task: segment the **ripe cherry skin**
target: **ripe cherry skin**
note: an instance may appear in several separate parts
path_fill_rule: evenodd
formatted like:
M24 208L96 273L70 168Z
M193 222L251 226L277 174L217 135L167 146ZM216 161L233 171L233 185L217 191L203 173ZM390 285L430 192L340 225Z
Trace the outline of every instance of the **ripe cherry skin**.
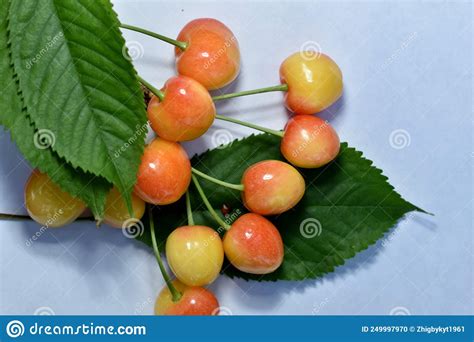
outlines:
M343 88L342 73L338 66L329 56L315 52L298 52L288 57L280 66L280 76L281 82L288 84L288 90L285 95L285 100L287 108L296 114L314 114L322 111L330 106L339 99L342 94Z
M294 207L301 199L305 192L305 183L304 179L298 171L292 166L287 163L276 160L265 160L257 163L249 167L245 172L242 178L242 183L244 187L242 194L243 203L251 212L262 215L275 215L280 214Z
M280 148L283 155L292 165L303 168L317 168L327 164L337 157L340 147L340 143L338 135L329 123L317 117L309 115L296 115L289 120L286 126L285 131Z
M176 280L172 283L178 291L182 293L182 296L179 301L173 302L171 293L167 286L163 288L156 300L154 311L156 315L217 315L219 311L219 304L212 292L202 287L188 286Z
M164 99L160 102L159 98L154 96L149 103L147 113L152 128L158 136L169 141L186 141L193 140L204 134L212 124L214 120L216 112L215 106L209 93L201 84L191 78L184 76L177 76L169 79L162 90L164 94Z
M209 90L215 90L231 83L237 76L240 70L240 51L238 42L231 30L218 20L207 18L202 18L191 21L182 29L176 40L187 42L188 46L184 51L179 48L175 48L177 72L181 75L183 75L193 78Z
M175 142L170 142L156 137L150 144L146 146L142 158L137 175L137 182L135 186L135 193L146 202L158 205L164 205L176 202L186 192L191 180L191 165L186 152L181 145Z
M145 202L139 197L134 193L131 194L132 206L135 220L131 219L126 203L118 189L114 186L109 192L106 198L106 202L104 216L104 223L116 228L125 228L136 223L136 220L140 220L143 216L145 211Z
M260 215L252 213L247 213L237 219L226 233L223 241L225 254L233 266L242 271L253 274L266 274L275 271L281 264L283 260L284 252L283 242L280 234L276 227L268 220Z
M217 278L222 267L224 256L224 252L221 238L216 231L209 227L203 226L183 226L174 230L169 236L166 243L166 255L169 266L178 279L183 283L189 286L203 286L211 283Z
M69 194L61 190L58 185L52 182L48 175L35 169L30 176L25 186L24 194L25 198L25 206L31 218L40 224L47 227L58 227L66 225L74 221L85 209L85 204L79 199L73 197Z

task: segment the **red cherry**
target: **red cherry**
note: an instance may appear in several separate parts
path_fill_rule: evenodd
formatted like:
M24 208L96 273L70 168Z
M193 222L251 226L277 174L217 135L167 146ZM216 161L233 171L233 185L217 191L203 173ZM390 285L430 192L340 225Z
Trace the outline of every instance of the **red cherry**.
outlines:
M209 90L218 89L232 82L238 75L240 68L240 54L239 45L236 38L230 29L218 20L207 18L202 18L191 21L182 29L177 38L177 40L188 43L185 51L178 47L175 49L177 70L180 75L188 76L196 80Z
M183 76L177 76L169 79L162 90L164 98L161 102L158 97L154 96L148 105L147 111L151 126L158 136L169 141L186 141L193 140L204 134L212 124L214 120L216 112L215 106L209 93L201 84L191 78Z
M276 227L268 220L260 215L252 213L247 213L237 219L226 233L223 241L225 254L233 266L244 272L255 274L266 274L275 271L281 264L283 260L284 252L283 242L280 234Z
M170 142L156 137L150 144L145 147L144 153L139 167L135 189L136 194L145 201L157 205L163 205L175 202L186 192L191 180L191 167L189 159L186 152L181 145L175 142Z

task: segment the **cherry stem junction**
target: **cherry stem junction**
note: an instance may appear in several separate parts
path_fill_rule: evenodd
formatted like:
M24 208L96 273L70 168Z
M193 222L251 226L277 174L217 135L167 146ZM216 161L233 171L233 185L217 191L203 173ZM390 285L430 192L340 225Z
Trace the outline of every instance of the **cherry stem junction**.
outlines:
M148 206L148 211L151 237L154 253L163 277L172 295L173 302L177 302L181 299L182 295L174 286L172 282L171 278L167 272L161 258L160 251L159 251L156 239L154 223L152 211L152 206Z
M221 115L217 114L215 119L217 119L230 122L244 126L257 130L283 138L284 132L271 129L261 126L250 123L236 119Z
M235 184L226 182L213 177L206 174L194 168L192 168L192 172L197 175L214 183L222 186L228 188L240 191L244 191L244 185L242 184Z
M186 207L187 215L188 225L191 226L195 225L193 217L191 204L190 199L190 195L188 190L186 193Z
M279 85L261 88L250 90L220 95L212 97L213 100L216 101L239 97L256 94L279 91L288 91L288 85L286 84L281 84Z
M219 225L223 227L226 230L230 229L230 225L225 222L217 213L213 208L209 201L208 200L203 190L200 185L199 181L197 179L193 174L192 177L193 182L197 189L206 207L211 215Z
M139 76L138 77L139 81L149 89L152 93L158 97L160 101L163 101L164 97L165 96L163 92L156 88L151 84Z
M188 45L188 43L183 41L176 40L160 34L138 27L126 24L121 24L120 27L130 30L138 32L155 38L173 45L179 48L183 51L187 49Z

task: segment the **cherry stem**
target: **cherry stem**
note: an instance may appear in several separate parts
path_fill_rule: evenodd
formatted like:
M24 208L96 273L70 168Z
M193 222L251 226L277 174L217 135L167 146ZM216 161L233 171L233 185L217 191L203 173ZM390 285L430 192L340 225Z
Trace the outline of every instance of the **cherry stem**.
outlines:
M192 179L206 207L211 215L217 222L220 225L226 230L230 229L230 225L225 222L217 213L213 208L209 201L208 200L203 190L200 185L199 181L197 179L194 175L192 175Z
M164 94L164 93L156 88L148 82L139 76L137 76L140 82L144 85L155 95L161 100L159 101L163 101L165 95Z
M257 130L283 138L284 132L271 129L243 121L225 116L217 114L215 119L217 119L234 123L251 128Z
M121 24L120 27L130 30L138 32L158 39L173 45L179 48L183 51L187 49L188 45L188 43L183 41L176 40L168 37L148 30L138 27L126 24Z
M171 278L167 272L165 267L162 261L159 249L157 243L155 233L154 221L152 211L152 206L148 206L148 211L151 237L154 253L160 269L162 275L172 295L173 302L177 302L181 299L182 295L174 286L172 282Z
M228 188L240 191L244 191L244 185L242 184L235 184L226 182L213 177L206 174L194 168L192 168L192 172L199 176L212 182L222 186Z
M192 226L195 225L192 212L191 204L190 199L190 195L188 190L186 193L186 205L187 215L188 225Z
M212 97L213 100L216 101L239 97L256 94L279 91L288 91L288 85L286 84L282 84L274 86L273 86L244 91L226 94L224 94Z

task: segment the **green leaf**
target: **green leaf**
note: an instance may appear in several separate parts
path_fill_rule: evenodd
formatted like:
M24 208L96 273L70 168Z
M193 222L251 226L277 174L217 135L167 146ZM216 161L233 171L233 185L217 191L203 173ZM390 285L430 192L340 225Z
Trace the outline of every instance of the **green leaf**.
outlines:
M37 130L47 130L53 134L55 141L51 148L74 167L104 178L118 187L130 206L130 193L136 181L136 175L143 150L146 127L146 116L143 98L135 72L124 48L125 42L119 30L119 22L108 0L54 0L32 1L11 0L9 12L9 24L12 59L29 115Z
M336 160L326 167L310 170L300 170L306 180L307 188L304 198L294 209L271 219L280 230L285 246L285 255L283 265L273 273L262 277L243 273L230 266L224 268L227 275L246 279L265 280L300 280L318 277L332 271L338 266L382 237L405 213L422 210L404 200L394 190L380 170L374 167L371 161L363 157L361 153L342 142L340 153ZM247 167L256 162L268 159L284 160L279 151L280 138L264 134L249 137L239 141L234 141L231 146L206 152L192 159L194 167L212 176L231 183L240 183L241 176ZM159 239L163 242L169 233L175 228L186 223L185 204L182 200L174 205L159 207L154 211ZM201 178L200 182L215 209L220 210L225 203L234 214L247 212L242 206L239 192L220 187ZM198 196L193 186L190 193L196 223L218 228L216 224L206 211ZM149 234L143 234L139 239L149 244Z
M8 5L8 0L0 0L0 78L2 87L0 106L0 124L10 131L11 136L24 156L34 167L38 167L42 172L47 173L56 184L72 195L81 198L91 210L96 218L102 218L104 211L106 195L110 187L109 183L102 179L75 169L60 158L50 149L38 144L34 128L30 121L25 108L22 108L22 99L18 89L16 78L10 59L8 41L7 21Z

